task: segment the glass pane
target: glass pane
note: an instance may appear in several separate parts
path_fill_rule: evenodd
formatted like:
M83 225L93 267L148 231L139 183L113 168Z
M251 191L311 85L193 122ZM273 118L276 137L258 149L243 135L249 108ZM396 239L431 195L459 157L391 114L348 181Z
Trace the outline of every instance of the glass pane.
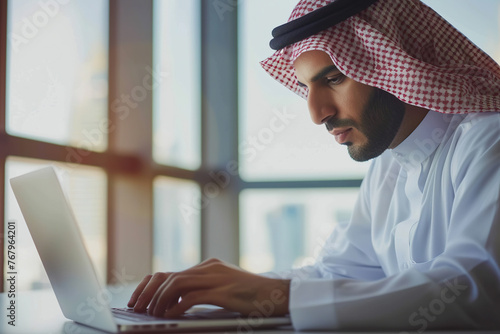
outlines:
M153 154L156 161L160 163L188 169L198 169L201 160L200 133L200 86L201 78L200 55L200 2L195 0L163 0L154 2L153 46L154 50L153 64L155 69L159 68L168 74L154 90L153 99L154 118L153 129L154 133L153 142Z
M153 241L154 245L153 256L153 271L179 271L190 267L200 262L201 257L200 216L200 199L201 193L199 187L196 183L167 177L157 177L154 182L154 214Z
M336 224L340 221L350 218L358 193L358 189L349 189L337 188L339 189L247 190L242 192L240 196L240 265L247 270L254 272L281 271L312 263Z
M9 43L7 53L8 57L7 88L7 132L13 135L65 145L69 145L96 151L106 150L108 128L107 119L108 53L108 1L96 0L63 2L51 1L25 0L27 1L9 1L8 26Z
M316 125L310 120L306 102L270 77L260 66L259 62L272 54L269 44L272 29L287 21L289 15L298 0L269 1L265 0L238 1L240 23L239 30L239 58L240 134L239 143L240 173L245 180L260 180L277 179L286 180L295 179L362 178L369 164L354 162L346 152L346 148L337 144L332 136L321 126Z
M486 0L482 1L466 0L421 0L426 4L431 7L484 51L500 64L500 2L497 0Z
M26 290L50 287L48 279L26 224L16 201L9 182L10 178L50 165L58 166L59 176L65 189L82 233L86 247L96 269L97 275L101 282L106 282L107 246L107 226L106 222L107 214L106 204L107 190L107 180L105 172L101 168L93 167L83 167L79 165L58 163L46 161L13 157L9 157L6 163L6 189L5 193L6 203L5 221L15 221L17 226L17 238L16 243L18 275L18 290ZM8 271L5 264L4 274Z

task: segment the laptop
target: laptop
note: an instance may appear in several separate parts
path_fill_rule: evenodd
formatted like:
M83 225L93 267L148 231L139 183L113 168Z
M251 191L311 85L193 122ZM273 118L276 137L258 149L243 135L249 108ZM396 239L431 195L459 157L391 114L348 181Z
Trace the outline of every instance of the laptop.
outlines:
M82 237L69 201L62 187L54 167L50 166L11 179L10 182L16 198L62 311L65 317L75 322L101 330L114 333L136 331L146 331L177 332L189 330L225 330L236 329L246 331L255 328L266 328L290 325L290 317L248 317L218 308L194 308L179 319L156 318L145 314L136 313L129 309L113 309L107 304L99 309L87 307L89 301L105 291L98 280L93 265L84 245Z

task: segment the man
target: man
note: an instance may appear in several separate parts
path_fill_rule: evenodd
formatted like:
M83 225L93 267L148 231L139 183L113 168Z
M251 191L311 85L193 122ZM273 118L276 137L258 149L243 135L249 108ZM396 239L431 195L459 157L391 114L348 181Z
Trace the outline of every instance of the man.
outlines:
M347 224L337 226L314 265L275 275L255 275L213 258L181 273L158 273L143 279L128 304L140 313L145 311L158 316L177 316L196 304L213 304L249 315L265 306L269 315L290 314L295 329L385 329L423 331L429 328L500 328L500 298L500 67L428 7L416 0L335 0L301 0L292 13L289 23L274 30L271 45L279 51L261 63L264 69L276 79L307 100L312 120L318 124L324 124L339 144L346 145L352 158L361 161L373 159L369 172L363 181L353 216Z

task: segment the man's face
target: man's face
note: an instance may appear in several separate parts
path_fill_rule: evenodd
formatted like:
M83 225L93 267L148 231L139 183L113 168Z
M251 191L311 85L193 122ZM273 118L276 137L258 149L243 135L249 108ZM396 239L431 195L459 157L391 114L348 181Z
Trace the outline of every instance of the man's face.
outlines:
M391 146L401 124L405 111L405 104L387 92L355 81L342 74L334 65L327 53L315 50L302 53L294 63L295 71L299 84L308 87L308 106L312 120L317 124L325 124L329 132L334 135L337 142L347 146L350 156L357 161L365 161L378 156Z

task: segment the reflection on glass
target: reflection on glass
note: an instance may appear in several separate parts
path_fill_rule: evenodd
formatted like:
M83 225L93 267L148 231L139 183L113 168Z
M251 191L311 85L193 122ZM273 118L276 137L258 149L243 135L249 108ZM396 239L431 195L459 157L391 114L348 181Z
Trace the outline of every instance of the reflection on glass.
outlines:
M186 0L182 1L174 0L158 0L154 2L153 44L154 52L153 63L155 69L160 69L168 74L154 90L153 101L154 122L153 127L153 154L156 161L160 163L188 169L195 169L199 167L201 159L200 134L200 116L201 100L200 86L201 78L200 55L200 2L195 0Z
M104 151L107 146L108 121L107 114L108 59L108 2L100 0L76 1L67 2L27 0L25 1L9 1L8 43L7 104L7 121L6 126L8 134L65 145L69 145L96 151Z
M167 177L157 177L154 182L154 200L153 255L153 271L179 271L187 268L199 263L201 257L200 236L200 199L201 193L198 185L191 181L185 181Z
M107 212L106 204L107 184L106 174L102 169L95 167L83 167L79 165L13 157L9 157L6 164L5 219L17 221L17 236L16 244L18 275L17 285L19 290L30 290L50 287L48 279L28 229L9 184L10 178L50 165L56 166L63 186L68 196L89 254L96 269L97 275L101 282L106 282L107 248L107 226L106 222ZM4 268L4 274L8 271L5 263Z
M240 264L243 268L253 272L281 271L312 263L337 223L349 219L358 193L358 189L348 189L338 188L338 189L248 190L242 192L240 198Z

